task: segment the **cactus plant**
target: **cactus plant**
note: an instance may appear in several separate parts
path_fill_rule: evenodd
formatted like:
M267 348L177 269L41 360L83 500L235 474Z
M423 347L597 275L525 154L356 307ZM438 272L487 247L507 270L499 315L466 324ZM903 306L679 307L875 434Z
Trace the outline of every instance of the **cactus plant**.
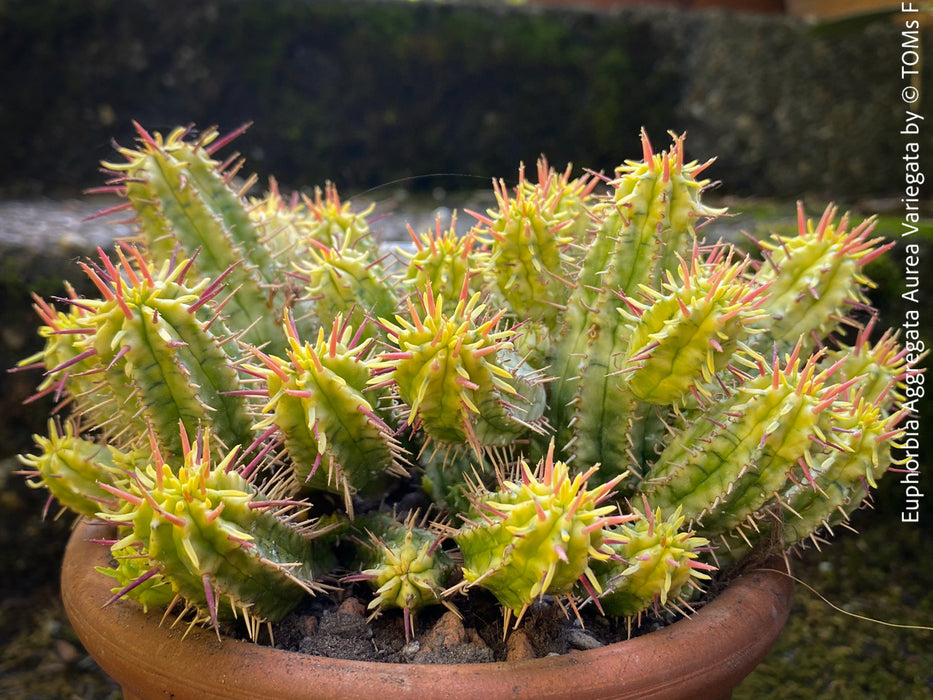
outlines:
M659 154L642 133L642 160L624 162L611 177L559 173L540 160L534 184L520 167L516 188L494 181L495 205L462 234L455 225L411 234L415 248L394 259L370 235L367 215L340 199L332 183L313 197L285 199L274 180L261 198L233 183L240 161L213 159L230 138L178 129L163 137L138 127L138 147L120 149L127 162L107 165L114 179L105 189L126 199L108 211L132 211L140 239L81 264L101 296L36 302L46 348L21 364L44 371L36 396L55 395L58 414L34 454L22 457L31 479L73 511L114 523L114 593L154 607L176 597L194 621L218 627L227 615L241 615L255 638L261 622L278 620L307 594L320 594L335 581L371 583L374 613L401 609L406 635L416 634L415 612L484 589L500 600L506 629L543 596L577 603L589 600L606 615L635 619L648 611L696 605L694 591L715 567L757 548L802 549L848 518L890 466L900 434L902 383L910 367L893 333L870 338L878 322L865 297L867 262L886 251L869 220L853 227L830 206L814 226L799 208L799 234L761 242L762 261L698 234L701 224L724 213L702 202L705 164L686 161L682 135ZM414 513L429 502L438 517L433 524ZM862 327L850 345L845 326Z

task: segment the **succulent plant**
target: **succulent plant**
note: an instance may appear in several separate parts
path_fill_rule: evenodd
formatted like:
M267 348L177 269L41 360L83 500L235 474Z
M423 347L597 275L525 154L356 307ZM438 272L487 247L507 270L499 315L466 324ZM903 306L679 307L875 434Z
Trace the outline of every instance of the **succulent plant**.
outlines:
M688 607L707 572L756 548L787 550L815 543L859 506L892 463L908 364L894 334L871 338L877 319L865 296L867 263L886 250L869 220L853 228L829 206L815 226L799 208L799 235L761 241L761 261L697 234L701 224L725 212L702 203L704 164L685 161L683 136L658 154L642 133L642 160L625 162L611 177L554 172L542 158L533 184L520 167L516 188L494 181L495 205L462 234L439 220L432 232L410 231L415 247L394 257L370 234L367 214L342 201L331 183L312 198L284 198L274 180L263 197L246 197L254 179L235 185L240 159L213 159L232 138L177 129L165 137L139 129L138 147L119 149L127 162L104 165L113 175L105 190L126 200L104 212L131 211L139 236L82 265L100 297L36 301L46 347L21 365L44 371L36 396L54 395L57 413L33 454L22 457L31 480L76 513L114 523L114 593L153 607L181 600L183 617L215 626L231 615L244 617L251 635L335 581L371 583L374 613L401 608L409 636L418 610L482 587L500 600L507 625L545 595L576 605L588 599L607 615L636 618L649 609ZM432 524L415 512L428 504L437 517Z

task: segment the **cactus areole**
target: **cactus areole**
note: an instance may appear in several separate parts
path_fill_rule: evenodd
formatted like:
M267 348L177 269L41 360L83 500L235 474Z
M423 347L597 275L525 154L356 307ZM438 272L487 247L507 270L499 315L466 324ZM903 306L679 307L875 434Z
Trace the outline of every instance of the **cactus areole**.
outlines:
M868 305L868 263L891 246L872 234L874 219L855 224L831 206L813 223L799 206L797 234L761 241L756 256L702 234L702 226L725 212L702 202L708 164L687 160L683 135L659 153L642 133L642 159L626 161L611 174L575 177L539 161L534 179L521 166L515 187L494 181L495 205L458 230L458 218L412 234L413 249L392 252L378 244L365 211L344 203L331 183L311 197L284 197L274 180L265 195L250 195L255 179L236 180L242 159L220 154L235 136L178 129L161 136L138 126L135 147L121 147L103 191L122 200L102 213L130 216L138 235L80 264L99 293L36 300L45 348L20 366L40 373L37 394L56 399L48 432L22 460L30 484L46 488L59 506L110 525L111 563L101 567L113 602L130 599L184 628L239 629L254 640L310 597L341 597L340 585L365 598L371 615L397 619L410 640L424 633L419 622L431 606L472 610L477 596L500 603L499 638L522 628L535 606L557 606L572 620L592 611L631 631L642 619L687 614L704 605L703 581L749 554L782 554L820 544L860 506L894 461L908 363L895 333L875 334L878 314Z

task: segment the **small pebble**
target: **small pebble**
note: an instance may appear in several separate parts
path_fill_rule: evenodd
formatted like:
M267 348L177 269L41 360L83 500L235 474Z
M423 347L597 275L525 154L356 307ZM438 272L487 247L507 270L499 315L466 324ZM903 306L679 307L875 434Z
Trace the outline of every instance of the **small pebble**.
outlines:
M522 661L537 658L533 646L524 629L519 629L512 632L507 639L506 648L506 660L510 662Z
M423 650L439 650L471 642L460 618L451 611L444 613L431 629L422 637L421 641Z
M363 603L356 597L348 597L341 603L337 609L337 612L362 618L366 616L366 609Z
M590 650L602 647L603 643L582 630L572 629L567 632L567 640L570 646L579 650Z

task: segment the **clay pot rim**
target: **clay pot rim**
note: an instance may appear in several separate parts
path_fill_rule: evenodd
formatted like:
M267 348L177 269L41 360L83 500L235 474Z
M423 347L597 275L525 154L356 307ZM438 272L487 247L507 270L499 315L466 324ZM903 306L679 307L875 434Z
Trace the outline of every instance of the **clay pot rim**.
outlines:
M366 697L494 698L498 692L509 697L565 697L568 691L579 697L586 681L586 698L688 698L719 697L751 671L769 651L787 620L793 596L793 580L776 570L784 564L778 559L740 576L696 614L653 633L596 649L518 662L446 665L398 664L310 656L227 638L220 643L212 630L192 629L182 644L183 630L160 626L160 615L145 614L135 602L122 600L103 608L110 595L110 580L94 570L94 566L108 566L109 550L92 540L113 537L112 526L84 521L78 524L66 549L61 580L64 607L81 641L97 662L134 697L148 697L137 689L152 681L162 688L150 696L202 700L221 690L224 698L256 698L253 682L260 680L271 696L280 699ZM169 669L192 664L196 655L203 656L203 665L180 687L166 674Z

